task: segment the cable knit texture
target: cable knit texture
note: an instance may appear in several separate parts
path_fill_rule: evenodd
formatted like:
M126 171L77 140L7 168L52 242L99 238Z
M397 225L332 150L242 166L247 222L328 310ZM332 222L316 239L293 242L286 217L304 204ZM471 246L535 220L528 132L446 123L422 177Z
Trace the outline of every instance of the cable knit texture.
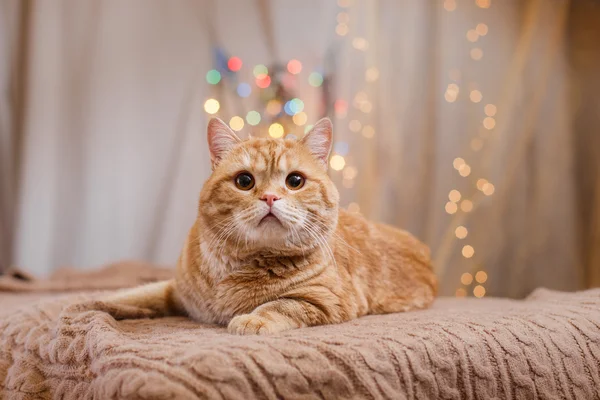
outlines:
M172 399L176 398L243 399L265 398L270 399L355 398L370 399L600 399L600 289L574 293L561 293L538 289L526 300L439 298L430 310L366 317L339 325L299 329L268 337L229 335L224 327L204 325L179 317L159 318L150 311L131 308L112 308L97 300L98 293L87 292L65 295L49 293L48 286L55 292L57 285L21 276L0 278L0 392L2 398L15 399L59 398L64 399ZM103 272L112 276L109 286L137 284L137 278L116 269ZM70 286L71 290L85 290L85 276L78 275L80 284ZM99 272L95 272L93 288L99 290ZM151 280L151 269L144 269L146 280ZM157 271L156 277L161 279L165 271Z

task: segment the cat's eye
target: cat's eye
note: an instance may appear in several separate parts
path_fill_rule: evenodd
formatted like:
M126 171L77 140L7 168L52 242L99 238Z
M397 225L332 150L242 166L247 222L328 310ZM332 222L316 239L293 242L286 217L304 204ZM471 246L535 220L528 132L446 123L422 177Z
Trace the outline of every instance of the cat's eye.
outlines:
M293 190L297 190L301 188L304 184L305 182L305 178L300 174L295 172L290 174L289 174L286 179L286 185L289 189Z
M252 189L254 186L255 182L254 178L250 173L246 172L242 172L237 175L235 179L235 184L238 189L246 191Z

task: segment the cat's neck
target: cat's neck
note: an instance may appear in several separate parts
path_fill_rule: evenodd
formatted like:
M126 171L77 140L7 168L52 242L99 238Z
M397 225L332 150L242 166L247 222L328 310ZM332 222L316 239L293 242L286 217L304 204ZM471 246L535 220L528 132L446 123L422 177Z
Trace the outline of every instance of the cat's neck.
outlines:
M262 267L275 264L297 268L309 263L313 263L323 256L323 252L319 246L309 247L299 247L291 246L284 248L253 248L244 243L234 245L218 242L218 239L207 233L203 228L200 222L196 221L188 237L188 246L196 246L195 257L190 258L189 261L202 264L209 267L212 272L218 277L223 277L238 270L249 266Z

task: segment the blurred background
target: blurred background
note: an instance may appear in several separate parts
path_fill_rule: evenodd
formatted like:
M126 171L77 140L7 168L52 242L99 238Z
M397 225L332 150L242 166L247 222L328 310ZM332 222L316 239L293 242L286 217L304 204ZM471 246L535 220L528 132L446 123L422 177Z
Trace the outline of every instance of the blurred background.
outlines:
M196 211L199 190L211 171L204 131L209 117L218 115L241 135L300 136L318 119L327 115L334 121L335 141L329 173L340 189L342 207L410 231L430 246L444 295L523 297L539 286L562 290L575 290L600 285L600 6L599 0L170 0L56 0L52 1L0 0L0 266L16 266L41 277L66 264L87 270L125 258L174 265Z

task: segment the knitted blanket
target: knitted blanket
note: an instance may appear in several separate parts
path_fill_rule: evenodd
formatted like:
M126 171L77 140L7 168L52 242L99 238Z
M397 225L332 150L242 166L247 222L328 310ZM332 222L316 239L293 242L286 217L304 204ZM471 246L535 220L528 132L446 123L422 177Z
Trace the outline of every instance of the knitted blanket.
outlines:
M138 265L107 268L89 275L78 273L75 279L66 272L43 282L18 273L0 279L0 397L10 399L175 399L199 398L218 399L349 399L353 398L394 399L600 399L600 289L574 293L561 293L539 289L524 301L493 298L477 299L439 298L430 310L361 318L344 324L300 329L266 337L229 335L224 327L201 324L180 317L156 318L146 310L110 308L97 300L98 293L86 291L138 284L140 280L162 279L171 272ZM65 289L78 293L58 294L59 281Z

